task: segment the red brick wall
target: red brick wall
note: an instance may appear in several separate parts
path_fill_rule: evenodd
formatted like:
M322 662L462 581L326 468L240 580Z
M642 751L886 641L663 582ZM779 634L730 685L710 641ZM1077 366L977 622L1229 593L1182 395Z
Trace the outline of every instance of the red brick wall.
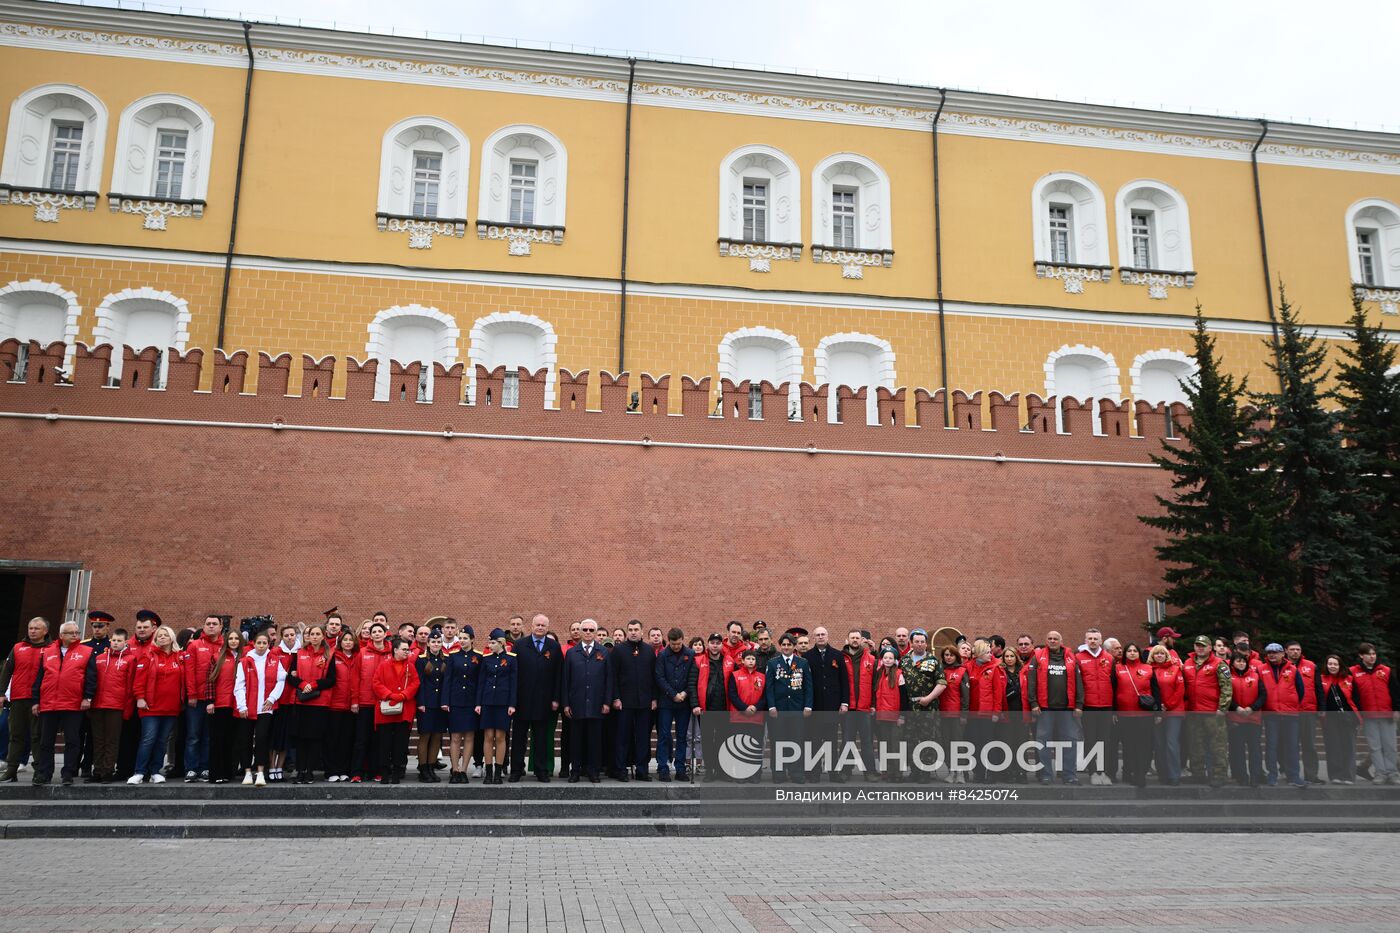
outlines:
M686 381L685 414L625 413L627 389L604 380L603 412L584 411L582 384L561 373L560 411L541 410L542 382L523 378L519 411L460 404L460 369L439 372L433 404L409 401L370 402L374 374L351 372L346 399L308 398L286 398L265 361L257 395L193 393L202 363L197 352L173 361L167 390L102 388L106 350L80 351L74 385L39 384L33 347L28 385L0 383L1 483L0 558L81 561L94 571L91 602L129 622L136 607L153 607L172 623L194 624L208 611L309 620L337 604L353 622L381 608L398 621L442 613L488 628L514 611L549 613L559 627L588 614L613 627L631 618L706 634L730 618L890 632L898 625L954 625L970 633L1065 630L1072 642L1087 625L1138 636L1146 597L1160 586L1152 533L1136 520L1168 486L1164 473L1138 465L1161 443L1155 438L1090 435L1071 417L1073 435L1022 432L994 407L994 430L822 423L710 418L710 387ZM21 419L20 412L259 425L243 427ZM433 432L410 436L272 429L276 419L291 427L315 425ZM780 452L639 446L642 437L661 442L780 447ZM919 458L910 454L1035 458L1035 463ZM499 399L499 372L479 374L478 396ZM906 456L806 453L808 448L877 451ZM626 444L569 443L563 438L616 439ZM127 353L124 384L143 362ZM920 390L920 411L941 410ZM1031 397L1032 412L1056 404ZM217 389L229 364L215 367Z

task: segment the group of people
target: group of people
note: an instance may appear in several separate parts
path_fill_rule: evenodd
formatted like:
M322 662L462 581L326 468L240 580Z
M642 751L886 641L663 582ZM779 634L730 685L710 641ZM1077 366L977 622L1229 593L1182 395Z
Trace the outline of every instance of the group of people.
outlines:
M86 641L77 622L64 622L52 641L46 619L33 618L0 669L9 737L3 780L15 782L31 748L35 785L53 781L58 736L63 736L62 781L160 783L183 770L185 780L264 785L284 780L401 783L415 730L418 781L497 783L552 779L557 748L568 781L652 780L653 748L658 780L721 779L720 745L736 734L769 751L773 781L820 780L823 770L777 756L779 742L854 747L854 760L824 770L829 779L904 779L903 768L877 752L902 738L982 749L994 742L1037 745L1038 760L993 772L984 757L912 776L919 780L1080 782L1078 765L1050 752L1058 742L1101 749L1086 774L1090 783L1179 784L1185 775L1209 784L1321 783L1315 733L1324 731L1328 780L1346 785L1357 780L1356 733L1364 729L1372 782L1400 784L1395 758L1400 684L1371 644L1315 662L1295 642L1266 644L1261 657L1243 631L1227 639L1201 634L1183 656L1174 647L1181 634L1166 625L1147 648L1087 630L1077 650L1052 630L1039 645L1029 636L963 638L934 649L926 629L901 627L877 642L868 630L852 627L838 645L824 626L773 633L762 621L687 640L682 629L645 628L637 619L610 631L587 618L556 634L547 615L513 616L478 642L473 627L447 617L393 626L381 611L352 629L336 609L309 626L248 619L242 628L214 613L179 635L152 610L140 610L129 633L109 612L90 612Z

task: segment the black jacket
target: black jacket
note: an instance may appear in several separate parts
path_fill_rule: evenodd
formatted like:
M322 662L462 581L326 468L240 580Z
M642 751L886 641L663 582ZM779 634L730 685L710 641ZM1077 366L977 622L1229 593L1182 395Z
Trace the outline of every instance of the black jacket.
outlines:
M561 687L563 651L558 641L550 636L544 637L544 650L538 651L535 647L533 635L527 635L514 642L512 649L517 659L517 718L525 720L542 720L554 715L551 704L559 701Z
M811 670L813 705L813 711L837 711L842 703L848 703L850 696L848 671L844 652L828 644L825 648L812 648L803 656Z
M648 709L656 697L655 676L656 652L652 645L644 641L637 642L625 641L614 645L607 658L612 672L612 700L620 700L624 709Z
M666 645L655 658L654 674L656 685L656 697L659 708L674 709L689 709L695 704L692 684L695 668L693 653L689 647L683 646L679 652L674 652ZM673 695L680 692L687 693L684 701L676 702Z

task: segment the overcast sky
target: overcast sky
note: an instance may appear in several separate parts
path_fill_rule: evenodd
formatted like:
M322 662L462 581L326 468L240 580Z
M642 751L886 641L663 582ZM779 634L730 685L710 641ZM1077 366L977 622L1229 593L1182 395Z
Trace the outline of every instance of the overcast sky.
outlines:
M777 70L821 71L1029 96L1280 119L1400 132L1400 94L1393 76L1395 39L1400 36L1400 0L1177 0L1173 3L1074 0L881 0L866 3L828 0L703 0L681 3L635 0L456 0L205 0L212 11L264 20L336 22L379 31L430 32L571 44L592 48L760 65Z

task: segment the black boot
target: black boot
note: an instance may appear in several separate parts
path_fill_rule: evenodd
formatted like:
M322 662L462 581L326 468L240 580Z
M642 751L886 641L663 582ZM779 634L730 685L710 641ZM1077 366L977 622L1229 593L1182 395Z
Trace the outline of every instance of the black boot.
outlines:
M421 764L418 768L418 781L421 783L429 783L431 779L428 773L427 766Z

